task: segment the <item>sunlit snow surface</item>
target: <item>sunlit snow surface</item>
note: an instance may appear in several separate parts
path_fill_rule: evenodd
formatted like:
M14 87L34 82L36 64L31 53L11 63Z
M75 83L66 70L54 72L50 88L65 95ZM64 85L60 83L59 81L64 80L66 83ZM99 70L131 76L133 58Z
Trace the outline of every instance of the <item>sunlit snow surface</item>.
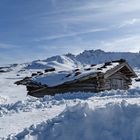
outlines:
M132 87L127 91L114 90L110 91L106 91L99 93L85 93L79 92L71 94L72 93L66 93L62 95L55 95L54 97L48 96L39 99L27 96L26 93L26 88L23 86L18 86L14 85L14 82L22 78L31 74L31 71L29 70L18 72L20 68L18 68L13 71L5 73L0 73L0 139L22 140L31 140L35 139L40 140L56 140L78 140L76 139L89 140L93 139L96 140L100 140L104 139L111 140L116 140L120 139L127 140L136 140L140 138L140 133L139 135L140 127L140 82L133 81ZM137 74L140 75L140 71L136 70Z

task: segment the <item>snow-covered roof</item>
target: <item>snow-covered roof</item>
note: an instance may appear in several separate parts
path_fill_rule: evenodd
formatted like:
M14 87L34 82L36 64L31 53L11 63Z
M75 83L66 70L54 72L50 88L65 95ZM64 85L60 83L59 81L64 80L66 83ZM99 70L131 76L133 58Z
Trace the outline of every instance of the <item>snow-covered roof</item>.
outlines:
M60 71L48 72L42 75L38 76L36 76L32 77L32 81L36 83L38 83L42 85L47 85L45 86L52 87L57 86L65 83L74 81L79 79L90 75L90 76L94 77L99 72L105 73L109 70L113 68L118 65L119 65L119 62L111 62L113 63L105 64L91 65L87 65L82 67L78 69L66 71Z

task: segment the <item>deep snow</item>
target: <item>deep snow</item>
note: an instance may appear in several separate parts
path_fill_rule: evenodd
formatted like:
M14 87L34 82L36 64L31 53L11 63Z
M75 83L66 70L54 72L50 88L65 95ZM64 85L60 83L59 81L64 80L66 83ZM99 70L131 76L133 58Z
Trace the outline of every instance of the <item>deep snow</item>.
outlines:
M52 119L45 122L43 122L38 125L33 125L14 136L9 136L9 139L14 140L30 139L45 140L99 140L139 140L140 138L140 124L139 126L140 120L140 106L135 104L133 105L129 104L125 101L120 102L122 103L116 104L110 103L101 108L91 109L88 105L87 103L83 104L78 104L75 106L71 107L67 107L64 112L63 112L58 116Z
M76 60L79 59L82 63L82 59L85 64L93 57L94 58L90 51L84 53L77 56L75 62L75 56L70 54L66 56L70 58L62 57L57 56L43 61L36 61L30 64L30 68L28 63L20 65L14 65L6 69L10 72L0 73L0 139L23 140L41 140L45 139L52 140L56 139L65 140L73 140L77 139L84 140L88 140L92 139L97 140L140 140L140 133L139 135L140 128L140 82L133 81L131 88L127 91L119 90L106 91L98 93L81 93L83 92L61 94L53 96L46 96L43 98L38 99L26 95L26 88L23 86L16 86L14 82L21 79L26 76L30 76L32 72L42 71L46 68L46 64L54 67L60 71L64 69L69 69L70 70L74 68L81 67L81 63ZM95 58L101 56L104 58L104 52L99 51L94 53ZM137 67L135 70L140 78L140 71ZM131 57L128 59L133 58L139 58L139 54L132 54L136 57ZM86 53L87 59L83 58ZM39 62L39 67L35 64ZM139 64L137 59L136 65ZM95 59L99 61L103 59ZM41 66L45 66L42 70ZM136 62L131 59L131 62ZM95 61L90 62L94 63Z

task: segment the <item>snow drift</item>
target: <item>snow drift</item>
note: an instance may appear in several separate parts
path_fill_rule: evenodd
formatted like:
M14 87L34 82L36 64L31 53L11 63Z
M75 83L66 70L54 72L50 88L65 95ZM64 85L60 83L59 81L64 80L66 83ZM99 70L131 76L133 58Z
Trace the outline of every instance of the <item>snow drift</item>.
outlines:
M111 103L106 105L106 106L101 108L97 108L93 110L89 107L87 103L85 104L79 104L73 107L67 107L66 110L57 117L51 120L42 123L38 125L33 125L29 128L26 129L18 134L14 136L9 136L8 140L30 140L34 139L41 140L74 140L124 140L139 140L140 138L140 107L139 105L135 105L127 104L127 101L123 101L119 104L115 104Z
M97 98L103 99L104 98L108 98L109 100L109 97L113 99L130 99L139 98L140 96L140 88L136 88L134 89L130 89L126 91L122 90L118 90L104 91L99 93L85 92L76 92L72 93L70 92L62 94L56 94L55 96L51 96L47 95L43 98L37 98L31 97L29 96L26 100L22 101L20 101L20 100L14 103L9 104L1 103L0 106L0 118L6 115L18 113L23 112L30 112L35 109L51 108L54 105L60 106L61 105L70 103L74 102L73 103L76 104L75 102L82 101L87 101L93 100ZM93 102L94 106L95 108L95 104ZM1 98L0 96L0 100L1 102Z

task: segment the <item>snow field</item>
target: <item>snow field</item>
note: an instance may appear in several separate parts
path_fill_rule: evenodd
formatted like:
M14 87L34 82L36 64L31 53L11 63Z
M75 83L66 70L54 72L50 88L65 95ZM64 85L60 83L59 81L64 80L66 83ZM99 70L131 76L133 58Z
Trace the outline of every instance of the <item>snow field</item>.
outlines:
M139 96L140 98L140 90L139 88L137 89L131 89L127 91L119 90L106 91L98 93L90 93L81 92L73 93L57 94L54 96L46 96L43 98L38 98L30 97L30 96L25 100L18 101L14 103L8 103L10 104L3 103L5 104L0 104L0 117L16 113L25 112L29 112L35 109L52 108L53 105L59 106L65 104L74 104L78 102L87 102L91 101L93 102L99 99L100 103L103 99L105 103L106 99L112 101L113 99L116 100L123 100L121 99L132 100L130 101L137 99ZM93 105L96 106L96 105L97 104Z
M102 107L94 109L94 110L89 107L87 103L82 104L78 104L75 106L71 107L67 107L61 114L54 118L50 120L48 120L37 125L33 125L28 128L25 129L21 132L13 136L9 136L9 140L33 140L31 139L40 140L73 140L139 140L140 138L140 124L139 126L140 120L140 105L133 104L129 104L125 101L122 101L122 102L118 104L114 104L110 103L105 105L105 107Z
M41 121L45 122L49 119L51 119L58 115L57 119L58 118L62 116L58 114L63 114L65 113L61 113L65 108L65 110L69 109L72 110L76 104L81 112L86 104L91 111L106 109L108 109L108 106L111 106L113 112L113 105L115 108L118 104L118 106L122 105L122 104L127 106L128 104L134 106L134 107L140 105L139 94L134 89L129 92L120 91L120 90L115 91L104 92L100 93L97 97L97 95L93 93L83 93L81 92L72 94L68 93L60 95L60 94L53 97L54 96L47 96L43 98L39 99L33 98L28 98L27 100L23 101L16 102L15 104L10 104L5 106L5 110L11 107L11 111L10 109L4 114L0 117L0 126L3 126L0 130L1 137L6 139L6 138L10 133L11 135L7 138L14 139L18 139L20 140L20 137L16 138L19 132L21 132L21 134L24 134L23 129L28 130L30 125L31 126L36 126L37 124L42 125ZM35 137L37 138L34 138L40 140L40 134L39 136L33 135L32 137L32 134L28 133L29 135L25 136L24 140L28 140L31 136L31 140ZM77 118L74 123L77 125L76 121L77 122L79 119L76 111L75 115L74 114L69 114L70 118L75 116ZM35 132L30 131L35 134L38 133L46 136L45 132L42 134L41 130L39 130L40 126ZM98 118L105 115L103 114L97 114L100 115L96 118ZM106 113L109 115L110 113L107 111ZM67 135L67 139L69 139L69 135ZM129 96L130 92L134 93L130 95ZM47 125L47 123L46 122L43 126ZM114 112L114 116L115 114L117 112ZM130 113L132 113L130 109ZM115 118L111 118L109 119L113 119ZM55 135L55 131L54 134L52 135Z
M61 94L53 96L47 96L39 99L26 96L26 88L23 86L18 86L14 85L14 82L26 76L31 75L31 70L27 69L28 70L17 72L22 69L19 67L13 71L6 73L0 75L0 139L5 140L5 139L12 140L56 140L54 139L63 140L101 140L140 140L140 100L140 82L133 81L132 87L127 91L116 90L100 92L101 93L81 93L83 92ZM140 75L140 71L137 69L138 76ZM77 64L71 67L77 67ZM34 72L40 69L35 69Z

